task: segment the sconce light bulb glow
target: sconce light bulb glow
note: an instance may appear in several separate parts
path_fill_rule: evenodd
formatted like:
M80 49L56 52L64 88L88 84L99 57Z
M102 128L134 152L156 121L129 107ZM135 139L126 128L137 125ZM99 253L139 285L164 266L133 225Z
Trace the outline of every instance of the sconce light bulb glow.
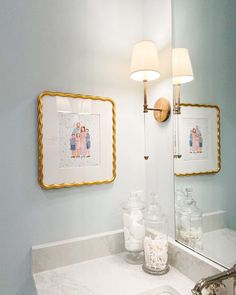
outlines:
M177 77L173 77L173 84L176 85L184 84L190 82L195 78L191 76L175 76Z
M160 77L160 73L155 71L149 70L144 70L140 71L137 71L130 74L130 77L132 80L144 82L142 81L152 81L158 79Z
M158 79L160 76L160 67L158 55L156 46L154 42L149 40L144 40L137 42L134 46L132 54L130 72L130 77L132 80L141 81L152 81Z

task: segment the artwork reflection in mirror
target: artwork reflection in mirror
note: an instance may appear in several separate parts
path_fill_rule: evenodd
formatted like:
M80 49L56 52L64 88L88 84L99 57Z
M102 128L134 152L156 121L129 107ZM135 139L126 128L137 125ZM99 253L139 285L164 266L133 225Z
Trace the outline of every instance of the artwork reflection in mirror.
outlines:
M175 158L175 175L181 176L216 173L220 171L221 164L220 147L220 110L218 106L210 105L186 104L181 104L181 113L176 115L178 122L178 126L176 126L176 144L178 147L178 157Z
M181 115L175 115L175 191L176 225L176 240L190 248L226 267L231 267L236 260L236 194L235 190L236 170L236 117L235 112L236 108L235 87L236 63L235 57L236 39L235 35L236 25L235 13L236 9L236 2L231 0L230 5L225 5L224 1L173 0L173 48L179 48L184 47L189 49L194 73L194 80L190 83L181 86ZM183 105L210 105L208 114L194 108L188 108Z

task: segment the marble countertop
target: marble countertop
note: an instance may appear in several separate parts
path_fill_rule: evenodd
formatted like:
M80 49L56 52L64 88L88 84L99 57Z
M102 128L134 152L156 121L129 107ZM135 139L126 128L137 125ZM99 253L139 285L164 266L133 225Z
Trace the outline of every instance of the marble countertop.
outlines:
M173 267L171 267L169 273L162 276L154 276L144 273L140 265L130 265L125 262L121 254L119 254L95 259L55 269L34 274L34 278L37 290L39 295L122 295L136 295L159 287L168 285L174 288L182 295L191 295L191 290L195 284L194 282L189 279Z

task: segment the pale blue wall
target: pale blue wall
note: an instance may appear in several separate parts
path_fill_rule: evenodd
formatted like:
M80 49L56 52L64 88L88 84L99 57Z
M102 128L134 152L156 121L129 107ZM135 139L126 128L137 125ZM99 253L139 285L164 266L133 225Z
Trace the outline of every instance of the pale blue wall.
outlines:
M221 111L221 121L222 169L219 174L214 175L194 177L176 178L177 185L181 185L192 184L195 190L195 196L198 201L199 206L206 212L221 209L226 209L228 216L228 225L236 230L236 196L235 192L236 160L235 154L236 148L236 118L235 114L236 106L235 88L236 66L235 54L236 50L236 2L232 0L173 0L173 33L174 47L185 47L189 48L195 78L193 82L183 85L181 96L183 102L214 104L219 104Z
M28 295L35 294L31 276L31 255L30 250L32 245L121 228L121 217L120 204L128 195L130 191L144 188L144 168L142 144L143 139L142 124L142 92L140 87L128 77L130 57L133 44L142 37L142 1L132 0L127 1L111 0L42 0L38 1L26 0L15 1L11 0L0 0L0 34L1 38L0 55L0 91L1 95L0 122L1 143L0 148L1 183L0 224L0 295ZM117 179L113 184L97 186L44 191L37 184L37 97L40 92L46 90L61 91L106 96L114 98L117 104Z
M133 44L144 37L146 29L149 37L157 41L157 45L167 49L162 69L169 69L171 64L171 15L170 0L18 0L0 0L0 34L1 38L0 55L0 91L1 95L0 124L1 143L0 148L1 184L0 223L0 295L35 295L31 273L31 245L70 238L121 228L121 204L132 190L144 189L148 182L148 189L158 190L173 233L173 179L172 124L171 120L161 125L156 123L150 113L151 131L148 136L152 144L150 162L144 163L143 157L143 91L141 83L131 81L128 75L131 53ZM114 183L107 185L44 191L37 184L37 95L45 89L50 90L106 96L114 98L117 104L117 178ZM150 88L150 106L159 96L165 96L171 101L172 89L170 76L164 76L161 81L154 82ZM151 30L143 25L144 14L154 25Z

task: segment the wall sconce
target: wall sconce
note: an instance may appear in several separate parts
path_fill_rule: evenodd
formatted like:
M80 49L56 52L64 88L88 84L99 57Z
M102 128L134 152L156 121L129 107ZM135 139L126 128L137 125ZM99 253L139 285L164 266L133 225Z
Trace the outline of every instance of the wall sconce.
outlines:
M144 102L143 106L144 120L144 159L146 160L150 159L147 153L147 147L146 124L146 115L149 111L153 111L154 117L158 122L162 122L166 121L169 117L171 108L169 102L166 98L159 98L156 102L153 108L148 108L147 98L147 94L148 82L158 79L160 76L160 67L158 55L156 46L154 42L149 40L143 40L136 43L133 49L131 62L130 73L130 78L133 80L143 82L144 88Z
M190 58L189 54L188 49L184 48L174 48L173 51L172 59L173 65L173 74L174 94L174 114L181 114L180 99L180 85L191 81L194 79L193 74L193 72Z
M130 73L130 78L133 80L143 82L144 86L144 97L143 112L146 113L150 110L154 111L154 115L155 119L159 122L164 122L169 118L170 112L170 104L166 98L161 98L157 100L153 108L148 108L147 97L147 87L148 89L147 82L155 80L160 77L160 67L158 55L156 46L154 42L149 40L143 40L138 42L134 45L131 62Z

